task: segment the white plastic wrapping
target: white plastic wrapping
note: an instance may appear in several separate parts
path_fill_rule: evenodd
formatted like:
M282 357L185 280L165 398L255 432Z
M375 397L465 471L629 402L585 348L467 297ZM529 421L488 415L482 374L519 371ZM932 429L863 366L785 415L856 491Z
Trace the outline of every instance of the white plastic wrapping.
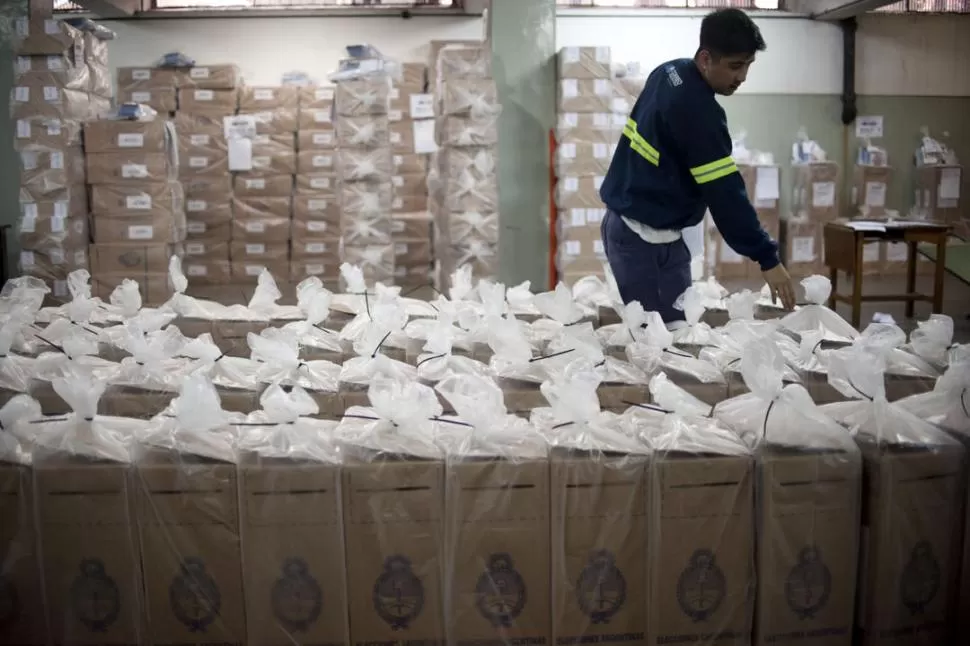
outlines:
M442 298L438 315L428 332L422 353L417 356L415 364L419 378L426 382L435 383L454 375L475 375L485 378L491 377L491 369L485 364L473 358L453 354L455 336L462 337L466 336L463 330L456 326L453 309Z
M951 365L937 381L932 391L912 395L899 400L895 403L913 414L948 431L955 432L970 438L970 361L962 361Z
M585 307L576 302L569 287L560 281L553 292L546 292L535 295L532 299L533 307L543 316L530 324L532 337L539 343L547 342L568 327L579 325L585 321L591 321L596 320L596 311ZM514 303L522 299L512 294L518 294L522 287L508 289L507 295L513 315L518 315Z
M308 352L315 355L311 358L325 358L342 359L344 347L337 332L324 326L330 314L330 304L334 295L323 286L318 277L308 277L296 286L297 307L305 318L301 321L294 321L283 326L282 330L295 334L301 346L301 351L305 356Z
M709 296L705 293L708 289L700 284L693 284L680 296L673 307L683 310L687 326L674 330L674 343L683 346L707 346L715 343L716 339L711 327L701 320L708 306Z
M266 384L281 384L287 386L299 386L314 393L322 412L331 415L339 415L342 409L338 396L341 367L333 362L322 360L301 360L299 344L295 335L287 331L270 328L258 335L250 333L247 337L252 353L250 357L261 365L257 377Z
M19 306L4 313L0 325L0 397L6 398L4 392L8 398L11 393L24 393L28 392L34 372L34 359L12 353L11 347L17 339L23 338L24 330L30 323L33 316L26 306Z
M916 329L911 332L909 344L916 355L936 367L941 368L958 361L970 359L970 347L966 344L954 344L953 339L954 324L951 317L943 314L931 314L927 320L918 322Z
M849 323L826 305L832 289L831 282L828 278L820 275L812 275L802 280L801 284L804 289L806 305L783 317L780 322L781 327L797 335L801 335L810 332L821 332L823 341L833 343L849 343L858 338L859 334Z
M369 300L375 296L376 285L369 289L365 280L363 272L360 267L344 262L340 267L341 279L345 289L343 293L334 294L331 303L331 310L356 317L367 310ZM402 297L401 301L409 317L433 317L435 313L434 309L426 302L415 299ZM386 289L399 294L401 288L381 286Z

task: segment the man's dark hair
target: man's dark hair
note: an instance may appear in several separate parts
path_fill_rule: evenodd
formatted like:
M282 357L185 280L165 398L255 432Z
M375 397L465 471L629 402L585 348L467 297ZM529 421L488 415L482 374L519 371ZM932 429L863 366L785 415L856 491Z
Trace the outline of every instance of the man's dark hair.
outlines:
M747 55L749 56L766 49L766 45L759 28L749 16L742 10L733 8L726 8L714 11L705 16L701 24L700 39L700 49L707 50L714 57Z

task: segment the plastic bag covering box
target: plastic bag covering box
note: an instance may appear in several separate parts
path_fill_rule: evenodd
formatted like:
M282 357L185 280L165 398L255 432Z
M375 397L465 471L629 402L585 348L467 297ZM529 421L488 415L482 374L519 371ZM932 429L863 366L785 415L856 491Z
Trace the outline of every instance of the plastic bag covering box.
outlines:
M140 541L143 555L149 640L157 644L201 644L206 643L243 644L245 634L236 465L230 463L167 449L150 449L138 460L136 500Z

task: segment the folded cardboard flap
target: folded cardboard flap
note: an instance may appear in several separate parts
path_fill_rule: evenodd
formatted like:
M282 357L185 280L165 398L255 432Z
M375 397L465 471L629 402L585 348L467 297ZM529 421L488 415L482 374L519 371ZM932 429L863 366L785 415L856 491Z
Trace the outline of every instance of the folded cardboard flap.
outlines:
M345 465L342 479L351 637L352 643L415 641L438 643L444 639L441 580L444 488L444 465L440 462L425 460L400 460L379 457L375 462Z
M238 644L245 642L245 619L243 597L236 465L159 449L149 451L140 459L136 469L136 506L145 580L148 636L153 643L196 643L200 631L211 641Z
M32 480L29 467L17 464L0 463L0 562L4 563L0 581L0 646L39 646L47 642L40 568L38 556Z
M240 467L240 504L243 538L244 583L246 599L247 636L250 644L285 644L297 639L302 643L350 644L347 610L347 586L344 552L339 466L294 460L262 458L251 454L242 460Z
M649 457L557 450L553 452L551 464L552 631L554 644L575 644L584 643L613 644L644 643L647 632L647 556L649 481Z
M448 643L469 644L528 640L523 643L550 644L550 554L547 548L550 532L549 463L545 459L514 462L499 459L461 460L447 465L445 492L445 618Z
M48 626L54 643L71 644L131 644L143 642L143 610L141 561L128 465L63 454L53 454L36 461L33 467L37 509L37 517Z
M689 643L750 644L755 583L753 501L753 460L749 455L735 456L692 454L669 451L655 462L652 479L651 516L653 522L647 544L649 576L648 609L649 643Z

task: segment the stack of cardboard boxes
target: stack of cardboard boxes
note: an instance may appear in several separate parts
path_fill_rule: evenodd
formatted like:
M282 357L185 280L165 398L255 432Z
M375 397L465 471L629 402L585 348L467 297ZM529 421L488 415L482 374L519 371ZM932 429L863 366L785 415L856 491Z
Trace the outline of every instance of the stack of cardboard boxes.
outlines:
M392 283L394 278L394 248L391 235L392 227L391 211L393 202L393 171L388 114L391 80L384 72L337 82L335 94L335 123L337 167L340 214L341 260L360 267L367 281Z
M145 121L107 119L88 122L84 127L87 175L91 196L91 218L93 243L90 247L92 281L95 293L105 298L126 278L137 280L145 302L163 302L169 294L167 271L169 258L173 255L181 255L185 232L184 194L178 176L174 129L170 122L159 118Z
M240 89L239 116L232 122L245 125L251 136L251 164L231 165L232 170L249 168L234 174L233 185L233 209L235 221L230 252L234 282L252 282L264 266L274 275L283 279L290 275L290 244L294 178L297 171L296 135L299 115L299 88L292 86L245 86Z
M497 162L498 122L500 110L495 83L491 75L491 50L487 43L445 45L438 50L435 68L435 99L439 107L435 136L439 149L433 160L432 203L435 230L436 282L443 288L456 268L467 264L472 267L473 275L480 278L496 276L498 267L499 217Z
M178 135L179 163L179 176L185 192L187 230L185 273L192 284L225 284L233 278L230 266L229 245L236 236L228 146L223 122L224 118L235 114L238 102L239 70L233 65L214 65L175 70L178 101L178 109L175 122ZM246 232L245 222L237 229Z
M68 297L66 277L73 270L88 267L87 247L89 239L88 208L81 134L83 122L110 109L110 78L107 71L107 46L93 31L82 32L61 21L30 18L17 21L15 46L16 58L10 109L14 133L14 145L19 154L21 166L18 233L21 252L19 265L22 273L44 279L56 300Z
M599 190L626 119L619 106L627 107L628 101L614 101L618 82L611 79L611 53L609 47L567 47L560 50L558 57L559 82L557 143L555 161L557 179L556 198L558 213L556 263L561 280L570 283L586 275L602 275L604 258L600 227L605 208L599 196Z
M390 134L393 169L392 237L395 255L395 283L404 286L413 286L431 283L432 256L431 219L428 207L428 154L435 150L434 135L435 104L432 95L427 92L427 65L420 63L402 63L399 76L395 78L391 89L389 110Z
M839 217L839 166L833 161L815 161L793 165L793 199L791 215L782 222L782 256L789 272L797 278L819 273L823 269L822 230L825 223L833 221ZM873 247L878 257L878 246Z
M176 69L172 68L120 67L117 71L118 103L135 103L151 107L163 116L172 115L177 109Z
M292 281L312 274L327 282L334 282L339 278L340 218L340 204L337 191L338 185L335 169L336 157L336 137L334 129L334 110L335 88L331 86L308 86L299 89L299 107L297 145L298 150L291 234L292 254L290 273Z

